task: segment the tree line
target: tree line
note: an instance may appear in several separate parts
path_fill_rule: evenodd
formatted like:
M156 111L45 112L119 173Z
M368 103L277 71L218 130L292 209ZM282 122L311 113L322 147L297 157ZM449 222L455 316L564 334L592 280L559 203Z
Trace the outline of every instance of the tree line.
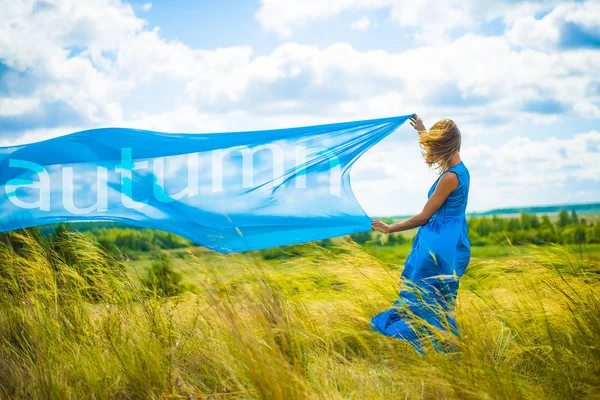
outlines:
M531 243L536 244L554 243L561 244L579 244L600 243L600 222L593 223L577 215L576 211L561 210L553 222L547 214L540 217L535 214L522 213L517 217L500 217L496 216L488 217L473 216L468 219L468 233L472 245L482 245L505 242L508 238L513 244Z
M171 233L144 228L139 229L133 228L94 228L81 233L96 241L105 248L112 252L119 251L146 252L165 249L172 249L183 248L192 245L191 241Z
M515 217L485 216L470 216L467 222L469 238L472 245L477 246L483 246L489 244L505 243L508 239L514 244L532 243L537 244L555 243L562 244L575 244L600 243L600 220L594 223L579 217L575 211L561 210L553 220L547 215L540 216L524 212ZM157 250L183 248L194 244L190 241L170 233L148 229L94 226L90 229L84 230L83 234L93 239L106 248L112 251L148 252ZM383 235L369 231L350 235L353 240L362 245L393 246L411 242L401 234ZM316 243L327 248L333 244L330 239Z

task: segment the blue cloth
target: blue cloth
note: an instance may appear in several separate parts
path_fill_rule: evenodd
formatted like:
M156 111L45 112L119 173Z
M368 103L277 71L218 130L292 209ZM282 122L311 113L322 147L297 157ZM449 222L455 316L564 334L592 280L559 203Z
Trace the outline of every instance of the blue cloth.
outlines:
M460 163L443 171L430 188L428 198L432 195L443 173L456 173L459 182L458 186L448 197L440 208L427 223L419 228L413 242L412 248L406 260L401 277L403 288L391 308L373 317L370 323L371 328L384 335L398 338L410 342L418 351L423 352L422 340L431 340L437 348L441 348L440 342L436 339L435 330L458 334L454 313L454 307L460 280L470 260L470 249L465 212L467 204L470 181L470 175L464 163Z
M370 230L371 222L352 193L349 174L351 166L364 152L402 125L411 115L396 117L289 129L211 134L174 134L119 128L88 130L36 143L0 148L0 232L59 222L111 220L171 232L187 238L214 251L228 253L306 242Z

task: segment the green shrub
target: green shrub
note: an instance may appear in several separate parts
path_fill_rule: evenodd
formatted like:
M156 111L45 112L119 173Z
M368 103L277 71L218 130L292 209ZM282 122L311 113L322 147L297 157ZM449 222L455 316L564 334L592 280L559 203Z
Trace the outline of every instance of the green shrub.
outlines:
M164 255L160 260L154 261L151 266L146 270L146 274L142 281L143 285L150 291L161 297L168 296L175 296L184 292L186 288L182 283L182 277L180 273L174 271L171 259Z

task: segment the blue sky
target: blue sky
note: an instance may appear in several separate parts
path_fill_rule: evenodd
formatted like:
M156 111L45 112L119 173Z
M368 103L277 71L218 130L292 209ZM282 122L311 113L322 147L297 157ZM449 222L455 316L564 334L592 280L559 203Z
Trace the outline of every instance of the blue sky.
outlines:
M152 2L152 8L144 14L151 27L159 27L165 38L182 41L192 47L206 49L251 44L256 55L266 55L288 40L263 29L254 15L260 7L260 1L250 0L218 1L214 0L193 2L177 0ZM361 18L365 12L351 11L296 28L293 37L295 42L327 47L332 44L343 42L351 43L358 50L373 50L384 49L390 51L399 51L411 48L414 29L407 29L399 37L399 30L396 24L388 18L386 8L368 13L371 17L380 22L377 29L362 31L352 29L348 22ZM144 3L130 3L135 7L143 7Z
M0 10L0 146L38 140L92 127L121 126L176 132L197 132L275 128L418 113L428 126L444 116L455 120L463 133L462 157L472 176L469 211L525 205L600 201L600 1L527 1L349 0L175 1L125 2L121 0L43 1L24 0L16 3L5 1ZM414 131L407 125L360 158L352 173L354 191L367 212L373 215L409 214L419 212L436 175L421 161Z

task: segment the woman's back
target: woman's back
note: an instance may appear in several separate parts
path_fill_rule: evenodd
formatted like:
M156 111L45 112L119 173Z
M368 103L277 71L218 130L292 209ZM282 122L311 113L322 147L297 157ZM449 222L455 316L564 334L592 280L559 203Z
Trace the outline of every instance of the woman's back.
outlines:
M442 219L464 217L466 212L470 182L470 176L468 170L462 161L457 164L449 168L441 174L429 190L428 197L431 197L441 177L444 173L454 172L458 178L458 186L447 198L443 204L431 218Z

